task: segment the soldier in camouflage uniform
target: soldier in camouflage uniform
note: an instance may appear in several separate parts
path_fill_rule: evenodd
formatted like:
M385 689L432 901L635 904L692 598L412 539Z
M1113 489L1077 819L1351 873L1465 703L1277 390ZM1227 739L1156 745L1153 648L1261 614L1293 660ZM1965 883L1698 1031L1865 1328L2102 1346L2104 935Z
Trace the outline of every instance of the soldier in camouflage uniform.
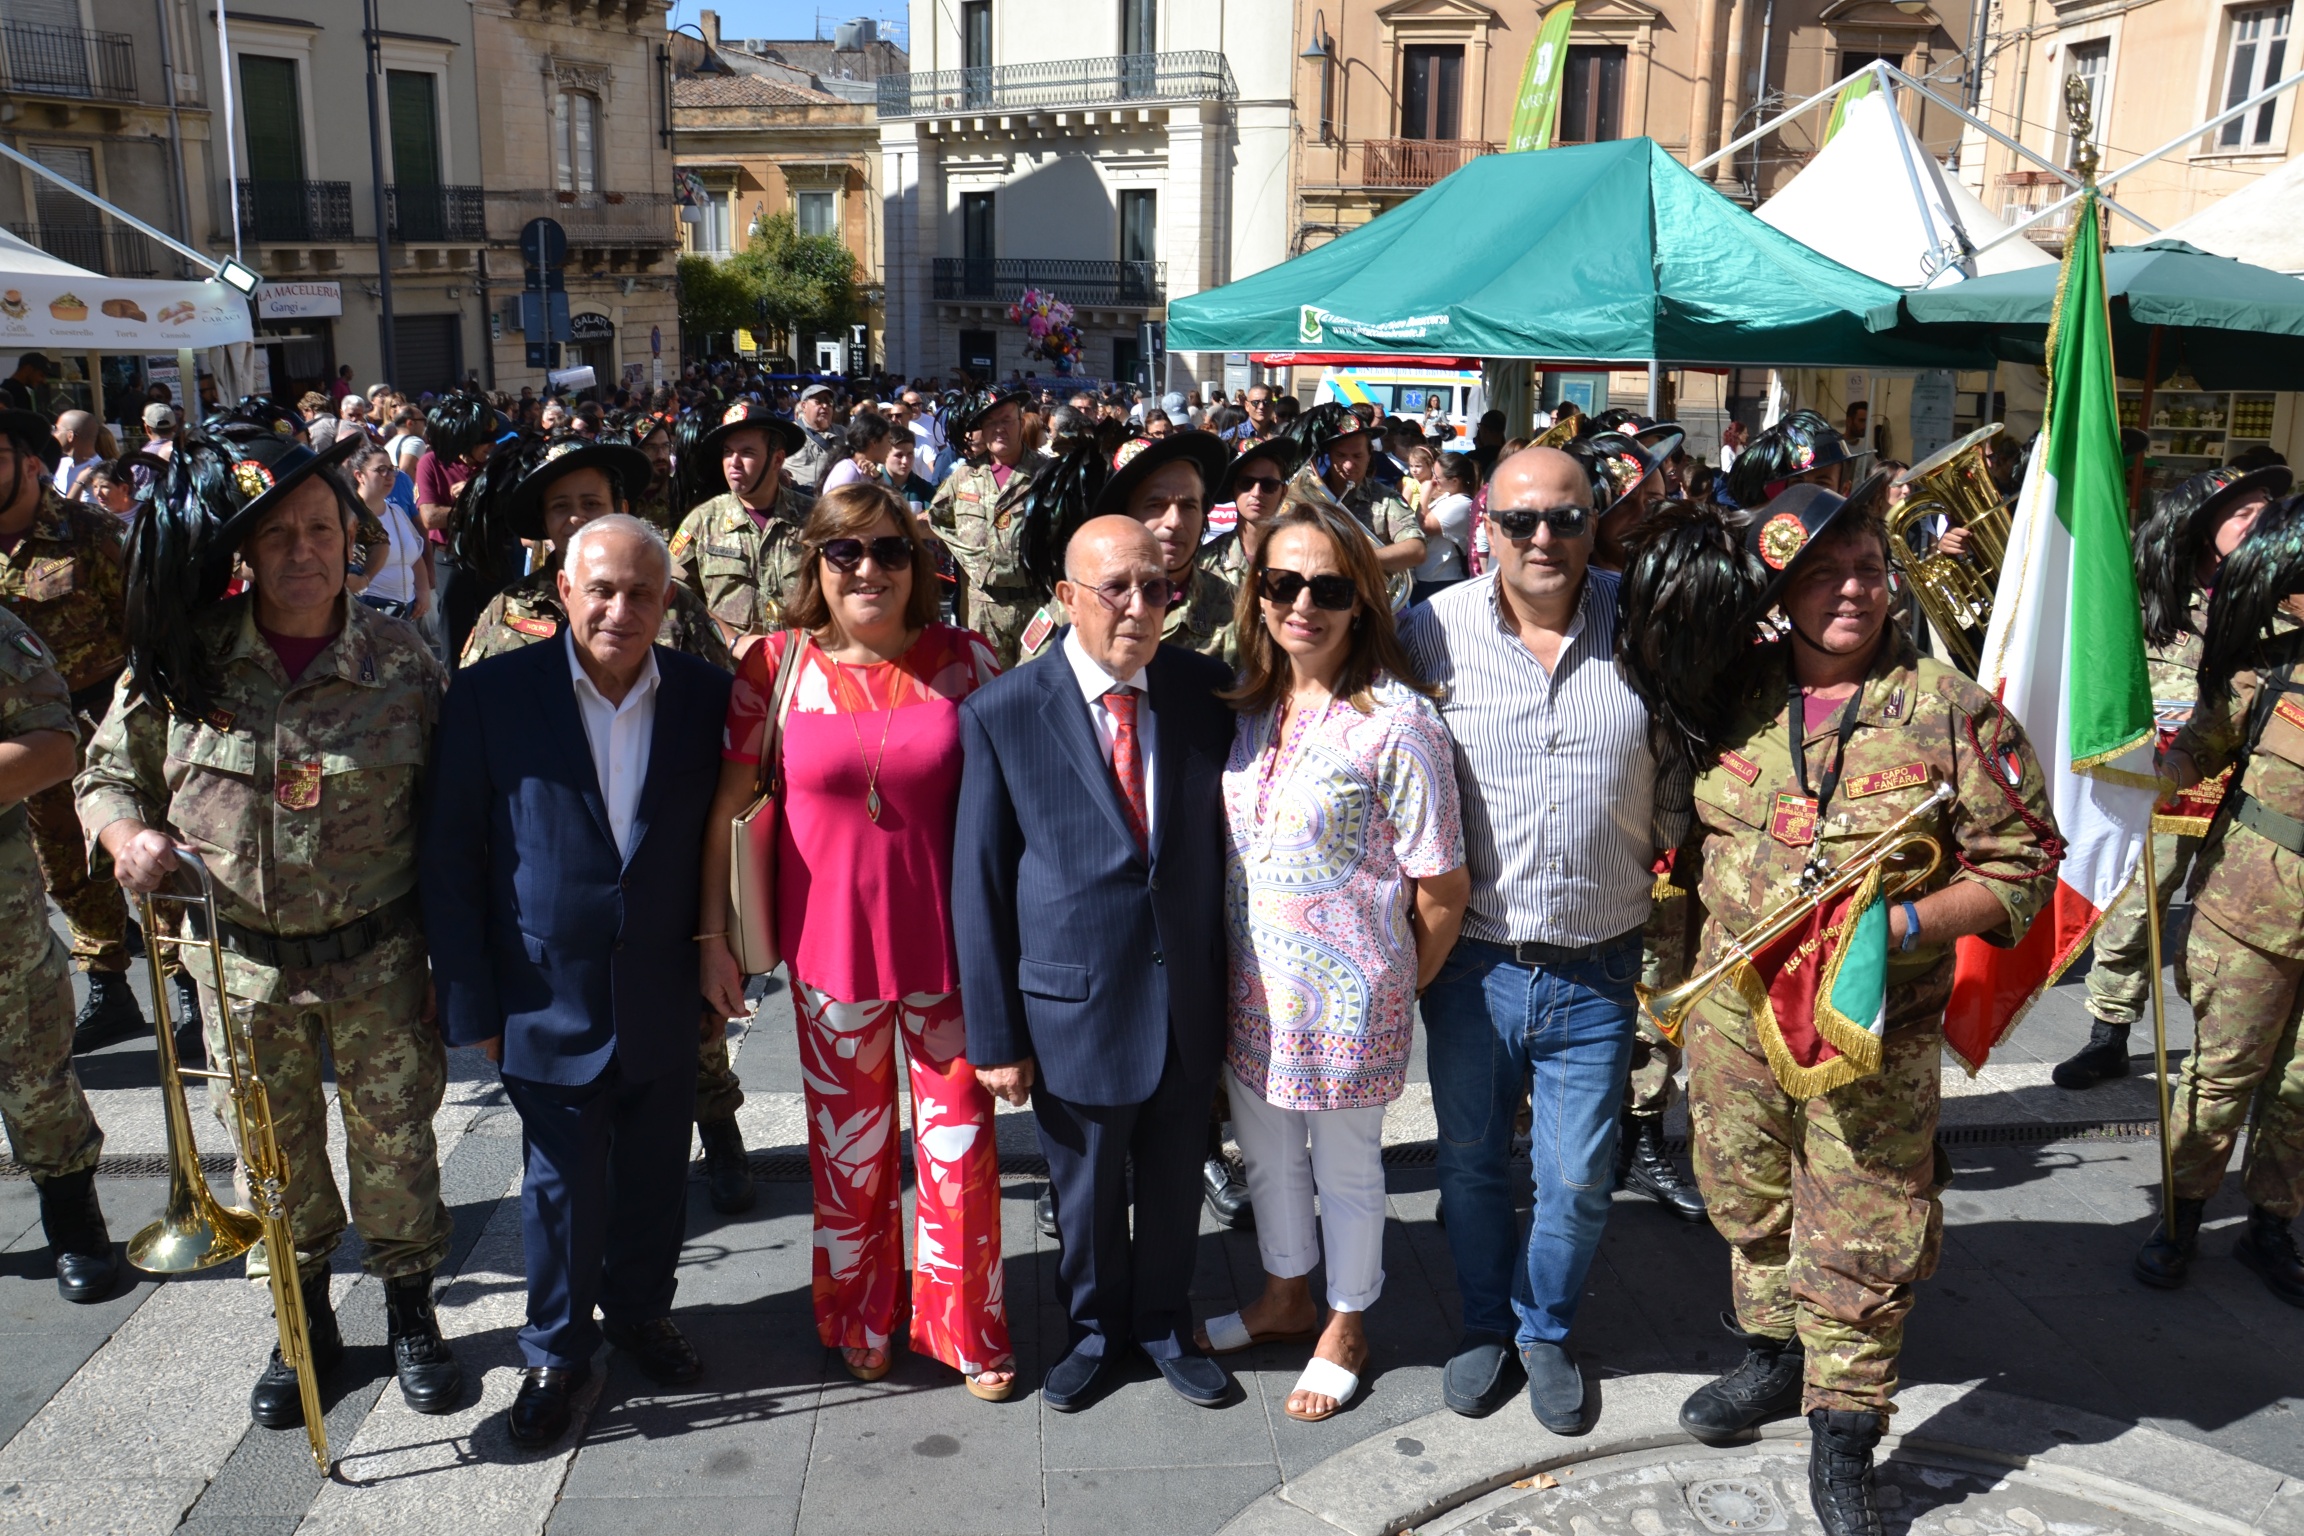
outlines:
M127 654L122 605L123 522L90 504L63 501L49 479L59 451L46 423L32 412L0 412L0 602L46 642L71 688L73 712L100 722ZM71 953L88 973L90 992L75 1024L74 1051L85 1051L134 1035L146 1023L128 983L127 908L116 883L89 876L68 782L55 783L32 797L26 806L43 880L71 929Z
M2170 739L2191 713L2209 589L2221 560L2238 545L2264 506L2288 490L2293 476L2284 466L2248 473L2224 467L2193 477L2162 495L2135 539L2135 567L2143 600L2148 670L2163 741ZM2128 1075L2130 1031L2149 1005L2149 944L2146 896L2139 879L2104 914L2093 940L2093 959L2086 983L2086 1004L2094 1020L2088 1044L2054 1070L2056 1085L2072 1090ZM2156 908L2163 916L2162 954L2174 957L2178 993L2190 999L2190 978L2180 924L2167 921L2171 902L2189 875L2219 796L2220 784L2212 779L2154 816Z
M1379 562L1389 579L1414 570L1425 558L1426 538L1419 519L1402 499L1368 473L1374 443L1369 430L1341 406L1322 405L1308 416L1313 466L1328 492L1365 528L1378 546Z
M1715 989L1687 1029L1696 1168L1713 1224L1731 1244L1735 1329L1748 1349L1742 1362L1684 1404L1681 1425L1706 1443L1727 1443L1763 1420L1805 1410L1813 1437L1810 1484L1817 1515L1832 1536L1877 1536L1871 1459L1893 1404L1905 1316L1938 1258L1947 1164L1935 1144L1942 1034L1957 936L2014 945L2052 891L2057 858L2042 772L2020 730L1967 678L1914 654L1889 619L1887 536L1878 508L1887 477L1873 475L1846 500L1816 485L1795 485L1759 511L1744 538L1767 578L1747 562L1733 564L1751 617L1780 604L1792 631L1787 641L1717 659L1710 703L1677 717L1722 722L1698 733L1694 826L1674 865L1705 911L1700 965L1715 963L1765 913L1796 894L1813 857L1841 858L1948 784L1955 797L1917 827L1940 842L1945 860L1926 890L1889 912L1886 1028L1870 1061L1820 1050L1806 1060L1729 985ZM1688 555L1684 535L1727 534L1720 515L1692 510L1646 546L1624 581L1627 592L1666 590L1656 573ZM1696 614L1628 616L1627 652L1656 645L1665 624L1691 625Z
M634 498L630 510L653 527L668 540L675 533L677 524L670 507L673 454L671 430L666 422L654 416L643 415L636 418L630 431L631 446L640 450L649 460L652 473L648 487Z
M1247 578L1267 524L1279 512L1291 477L1302 467L1302 446L1285 437L1254 441L1228 463L1211 496L1216 504L1232 503L1235 510L1234 527L1200 546L1199 564L1237 587Z
M334 1064L355 1223L365 1243L364 1266L383 1280L388 1332L403 1393L418 1412L447 1412L462 1394L461 1372L439 1335L429 1284L451 1241L432 1125L447 1082L444 1045L431 1019L424 943L415 916L416 803L446 676L412 626L347 598L342 587L354 499L333 468L359 440L315 454L300 443L264 435L186 439L137 534L150 542L128 600L148 625L76 786L91 866L140 894L175 879L177 846L198 850L215 881L226 996L203 995L211 1059L223 1059L225 1018L252 1043L291 1180L287 1200L298 1253L251 1255L250 1273L296 1261L310 1318L313 1368L325 1375L344 1354L328 1291L328 1260L348 1222L329 1162L324 1053ZM250 1395L252 1417L271 1428L302 1422L296 1376L275 1354ZM222 595L236 553L253 571L254 590L228 600ZM230 1126L220 1088L210 1101Z
M2249 1224L2234 1252L2281 1300L2304 1307L2304 1263L2290 1225L2304 1204L2304 1056L2298 1052L2299 1013L2304 1006L2304 721L2304 641L2290 622L2304 587L2304 496L2268 507L2221 569L2203 644L2194 712L2162 755L2161 775L2178 787L2232 769L2199 855L2193 885L2195 914L2187 949L2194 990L2195 1039L2174 1092L2168 1132L2176 1201L2133 1263L2137 1278L2162 1289L2181 1285L2195 1256L2204 1203L2221 1188L2242 1123L2249 1130L2241 1186L2250 1204Z
M78 739L69 691L52 652L16 617L0 612L0 795L7 802L0 809L0 1117L16 1160L30 1170L39 1190L42 1221L54 1259L59 1291L68 1302L92 1303L110 1296L117 1280L116 1262L93 1180L103 1140L71 1063L71 987L65 955L49 926L41 877L27 825L26 800L52 783L69 785Z
M1002 669L1012 668L1020 658L1021 635L1044 601L1024 569L1020 544L1024 523L1019 513L1033 476L1023 462L1022 391L998 393L974 407L958 426L960 436L979 435L986 457L956 470L939 487L929 509L929 522L961 568L962 586L957 607L958 621L987 638Z
M570 436L546 445L536 465L507 493L502 515L521 537L546 543L553 551L538 569L492 600L480 616L459 662L461 666L559 636L569 619L556 587L561 553L577 529L596 518L625 508L648 485L648 463L637 449ZM706 1156L708 1192L716 1210L728 1215L748 1210L756 1197L748 1157L735 1116L744 1098L723 1032L701 1042L696 1118ZM733 672L729 646L694 591L677 583L655 642Z
M687 511L670 543L675 579L703 602L732 649L743 636L769 633L781 626L784 597L801 564L800 535L811 499L781 481L784 459L800 442L800 429L751 401L739 401L727 409L720 424L698 441L692 453L702 461L720 463L730 489Z

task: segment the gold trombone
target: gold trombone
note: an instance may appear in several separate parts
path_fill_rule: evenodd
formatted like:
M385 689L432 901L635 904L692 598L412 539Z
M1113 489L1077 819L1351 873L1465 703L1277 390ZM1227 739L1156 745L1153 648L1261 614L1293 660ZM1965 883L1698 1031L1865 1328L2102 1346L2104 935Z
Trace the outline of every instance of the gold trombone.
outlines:
M141 898L141 919L146 937L157 1052L168 1130L170 1194L166 1215L137 1233L126 1250L131 1263L144 1272L167 1275L204 1271L247 1253L260 1238L265 1243L282 1363L296 1370L312 1456L324 1478L331 1466L289 1211L289 1169L277 1141L266 1087L257 1070L253 1034L243 1018L237 1024L229 1006L214 882L203 859L179 846L174 857L198 880L198 896L158 890ZM208 952L210 993L224 1013L222 1024L225 1070L185 1068L177 1057L163 952L169 945ZM185 1085L187 1077L226 1083L254 1210L222 1205L212 1194L199 1160ZM157 911L162 903L199 911L205 939L179 937L163 928Z
M1896 486L1908 488L1907 499L1886 514L1892 555L1910 580L1915 597L1935 631L1962 670L1974 677L1980 658L1979 646L1988 627L2010 526L2010 514L1990 473L1985 444L2003 428L1993 422L1947 446L1896 478ZM1915 556L1906 535L1927 516L1943 512L1950 528L1967 528L1971 547L1963 558L1934 550Z
M1727 954L1710 968L1666 991L1656 992L1642 985L1635 988L1642 1010L1671 1043L1680 1043L1687 1018L1695 1006L1740 966L1803 923L1823 903L1858 886L1874 869L1914 857L1925 858L1925 863L1895 870L1892 885L1884 882L1883 899L1895 900L1925 885L1942 863L1942 848L1932 836L1910 830L1954 798L1952 785L1939 780L1930 794L1840 863L1812 878L1804 877L1799 893L1777 906L1745 932L1728 940Z

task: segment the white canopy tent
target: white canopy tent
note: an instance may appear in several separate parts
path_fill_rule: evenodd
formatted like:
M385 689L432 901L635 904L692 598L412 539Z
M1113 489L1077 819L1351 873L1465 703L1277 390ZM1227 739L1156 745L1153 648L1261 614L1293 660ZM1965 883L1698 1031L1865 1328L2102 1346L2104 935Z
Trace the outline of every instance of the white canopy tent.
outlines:
M73 353L159 353L251 342L253 334L247 301L238 293L215 280L136 280L108 278L55 257L0 229L0 352L36 350Z
M2284 273L2304 274L2304 155L2288 161L2162 232L2162 238L2180 240L2209 252Z

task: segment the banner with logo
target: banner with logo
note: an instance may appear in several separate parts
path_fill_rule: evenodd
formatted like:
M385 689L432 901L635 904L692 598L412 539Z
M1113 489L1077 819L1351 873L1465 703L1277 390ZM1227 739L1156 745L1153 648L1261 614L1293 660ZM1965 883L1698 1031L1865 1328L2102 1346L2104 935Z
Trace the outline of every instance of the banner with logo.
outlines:
M1513 152L1543 149L1552 146L1569 38L1575 14L1575 0L1561 0L1544 17L1528 55L1513 116L1508 147Z

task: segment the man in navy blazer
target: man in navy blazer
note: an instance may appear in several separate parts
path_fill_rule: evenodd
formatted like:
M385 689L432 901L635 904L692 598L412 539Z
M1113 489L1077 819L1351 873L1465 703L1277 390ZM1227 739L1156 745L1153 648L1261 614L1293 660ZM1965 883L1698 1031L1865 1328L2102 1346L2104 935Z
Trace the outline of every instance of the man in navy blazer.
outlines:
M699 1031L707 1026L694 945L703 841L731 678L713 666L653 644L667 604L672 562L661 538L644 523L619 513L587 523L570 541L558 586L569 619L564 637L493 658L458 673L436 737L421 852L421 889L441 1024L450 1045L479 1045L501 1066L504 1087L525 1128L524 1228L529 1318L519 1337L527 1368L508 1422L514 1440L536 1446L559 1439L603 1333L658 1382L693 1380L700 1362L669 1317L683 1232Z
M1055 647L972 695L961 708L964 753L952 903L971 1059L988 1090L1016 1105L1031 1098L1049 1166L1061 1243L1059 1273L1071 1324L1072 1350L1043 1380L1043 1400L1062 1412L1086 1406L1107 1366L1134 1342L1187 1400L1214 1407L1229 1393L1228 1376L1193 1345L1190 1305L1208 1108L1225 1041L1224 842L1219 783L1234 731L1232 711L1215 695L1232 681L1221 663L1160 642L1169 585L1156 541L1135 519L1110 515L1086 522L1070 542L1057 596L1073 622ZM1134 1166L1133 1236L1125 1179Z

